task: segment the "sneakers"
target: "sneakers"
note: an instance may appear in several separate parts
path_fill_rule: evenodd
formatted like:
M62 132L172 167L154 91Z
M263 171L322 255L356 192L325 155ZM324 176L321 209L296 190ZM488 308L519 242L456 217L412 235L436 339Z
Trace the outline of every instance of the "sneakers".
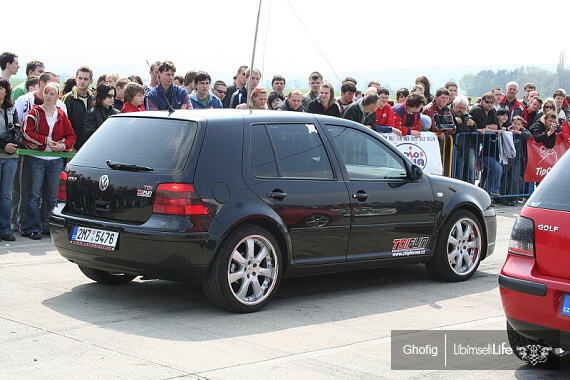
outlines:
M40 232L31 232L29 235L30 239L35 240L40 240L42 237L42 233Z
M14 235L12 233L8 233L8 234L1 236L1 239L7 241L15 241L16 239Z

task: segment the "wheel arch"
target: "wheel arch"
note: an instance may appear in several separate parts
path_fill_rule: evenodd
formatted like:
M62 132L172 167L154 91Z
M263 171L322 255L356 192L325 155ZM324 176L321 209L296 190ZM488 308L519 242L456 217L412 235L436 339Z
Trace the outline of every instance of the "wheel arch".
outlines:
M274 220L260 216L253 216L251 217L242 219L234 223L231 227L226 230L224 235L220 240L218 246L228 237L231 232L240 227L247 224L259 226L265 229L274 237L278 244L281 254L281 259L282 261L281 268L283 275L286 275L288 264L291 256L292 248L292 242L288 230L284 224L281 224Z
M483 213L479 207L473 203L468 201L464 201L464 202L456 204L454 208L450 208L447 210L443 210L438 221L437 226L436 236L440 236L439 235L443 226L448 219L452 215L457 211L463 210L471 212L477 219L482 229L482 233L483 245L484 252L481 258L482 260L486 258L488 253L487 244L487 226L484 218Z

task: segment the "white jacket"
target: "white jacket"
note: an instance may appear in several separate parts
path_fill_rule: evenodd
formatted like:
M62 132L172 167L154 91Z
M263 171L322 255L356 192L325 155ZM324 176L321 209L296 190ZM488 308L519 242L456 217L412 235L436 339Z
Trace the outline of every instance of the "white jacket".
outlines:
M16 100L15 105L18 115L18 119L21 125L25 119L25 118L34 105L35 95L34 95L37 91L29 92L21 96ZM60 108L67 114L67 110L65 105L59 98L56 103L56 107Z

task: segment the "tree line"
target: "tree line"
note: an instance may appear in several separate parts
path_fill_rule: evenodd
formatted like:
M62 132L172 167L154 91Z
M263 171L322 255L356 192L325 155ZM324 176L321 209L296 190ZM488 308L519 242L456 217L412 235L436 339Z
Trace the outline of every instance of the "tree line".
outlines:
M476 98L498 86L503 90L508 82L515 81L519 84L519 98L522 94L524 83L534 83L541 97L544 99L551 96L555 90L561 88L570 90L570 68L567 68L564 63L564 51L562 51L555 72L533 66L524 66L511 70L493 70L489 69L481 71L476 74L466 74L459 80L458 84L465 94Z

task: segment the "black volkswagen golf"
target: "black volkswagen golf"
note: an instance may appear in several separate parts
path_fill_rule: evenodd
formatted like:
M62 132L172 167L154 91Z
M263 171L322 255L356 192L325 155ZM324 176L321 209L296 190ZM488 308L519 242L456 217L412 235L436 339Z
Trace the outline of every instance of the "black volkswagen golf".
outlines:
M57 204L50 217L52 240L61 255L77 265L88 278L105 284L124 284L138 277L201 283L209 300L222 308L237 312L256 312L270 301L283 277L318 274L402 264L423 263L434 277L450 281L465 281L475 273L481 261L494 252L496 221L489 196L479 187L445 177L426 175L381 136L359 124L342 119L306 113L214 109L165 112L144 112L119 115L108 118L61 173Z

